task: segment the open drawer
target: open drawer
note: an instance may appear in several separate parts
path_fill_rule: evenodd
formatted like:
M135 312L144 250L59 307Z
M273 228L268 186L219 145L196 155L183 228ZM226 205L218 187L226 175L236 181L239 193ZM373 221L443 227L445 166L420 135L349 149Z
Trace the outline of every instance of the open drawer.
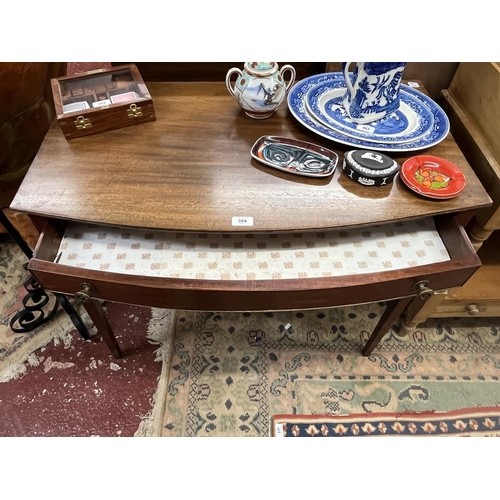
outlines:
M435 290L462 286L481 264L463 229L452 215L349 230L298 233L233 233L229 234L199 233L174 233L107 227L48 219L28 268L46 290L88 298L175 309L230 311L284 310L332 307L428 294Z

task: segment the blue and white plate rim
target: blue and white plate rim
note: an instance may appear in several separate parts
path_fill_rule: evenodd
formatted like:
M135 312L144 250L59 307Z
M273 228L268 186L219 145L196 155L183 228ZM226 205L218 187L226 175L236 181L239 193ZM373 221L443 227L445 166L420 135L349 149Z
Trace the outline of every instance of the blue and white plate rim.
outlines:
M376 150L401 152L425 149L435 145L445 139L448 134L450 127L448 118L440 106L424 94L414 88L404 85L405 90L416 97L431 110L434 116L434 126L428 134L415 141L397 144L383 144L349 137L325 126L319 122L307 112L304 101L307 93L313 86L321 82L332 81L339 78L344 78L342 73L338 72L324 73L312 76L295 83L288 93L287 100L288 107L293 116L307 128L321 136L342 144Z

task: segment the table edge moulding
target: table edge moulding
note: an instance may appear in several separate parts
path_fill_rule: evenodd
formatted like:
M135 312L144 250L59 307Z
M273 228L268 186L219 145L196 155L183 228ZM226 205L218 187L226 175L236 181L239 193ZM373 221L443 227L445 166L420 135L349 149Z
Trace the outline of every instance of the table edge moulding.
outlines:
M67 141L58 123L54 122L11 206L28 214L42 233L28 268L45 288L80 298L98 330L116 357L123 355L100 303L106 300L175 309L248 311L321 308L387 300L387 307L375 329L360 348L368 356L414 296L425 302L436 291L464 285L481 264L463 228L478 208L486 207L492 202L450 134L441 143L429 149L429 153L449 159L463 171L468 181L464 193L452 199L435 201L420 197L408 189L398 177L389 186L369 187L355 183L342 172L341 159L347 148L315 135L300 125L284 105L267 120L252 120L240 110L221 82L148 83L155 105L156 121ZM236 243L231 252L245 252L244 269L261 247L246 248L246 242L256 239L276 249L261 257L262 267L274 265L271 260L281 254L272 242L279 241L289 264L295 257L285 252L302 238L297 256L301 251L312 264L331 266L322 274L308 275L305 268L294 277L273 268L275 274L231 272L209 275L186 272L201 258L198 254L171 274L135 273L134 268L145 269L139 259L157 258L156 269L168 269L170 261L151 254L163 244L172 245L179 234L185 234L185 250L206 254L226 237ZM447 257L423 263L409 259L407 265L384 270L367 267L350 274L335 273L335 262L343 265L342 259L330 260L323 238L335 232L337 238L354 234L353 247L363 244L362 236L392 226L379 240L378 255L384 262L395 227L422 223L426 219L432 221L435 244L442 245ZM334 174L327 179L294 176L266 166L252 158L249 150L262 135L285 136L323 146L336 152L341 158ZM71 266L66 243L87 245L87 259L101 259L104 252L98 244L99 234L121 238L124 233L136 250L149 239L157 242L128 262L129 268L109 267L110 262L90 266L85 259ZM90 232L77 243L67 240L70 231L83 234L90 223ZM401 239L404 246L415 232L409 229ZM397 153L393 156L398 163L413 155ZM345 249L345 257L357 259L357 251ZM243 259L237 259L231 269L238 269ZM247 221L245 225L234 224L234 218ZM331 248L337 247L339 241L331 239ZM391 257L402 253L394 250Z

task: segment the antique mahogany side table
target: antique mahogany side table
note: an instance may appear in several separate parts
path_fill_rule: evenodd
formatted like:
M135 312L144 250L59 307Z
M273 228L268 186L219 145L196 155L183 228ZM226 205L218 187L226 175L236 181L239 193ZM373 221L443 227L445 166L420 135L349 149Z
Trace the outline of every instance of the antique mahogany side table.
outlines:
M116 358L123 355L100 304L104 300L175 309L226 311L286 310L331 307L380 301L388 303L384 313L369 338L361 339L362 354L369 355L412 298L419 296L423 303L434 291L463 285L481 264L463 229L475 210L492 202L451 136L424 153L446 158L461 168L467 179L466 191L454 199L434 201L411 192L398 177L388 187L366 187L351 181L342 171L343 152L350 149L310 133L293 118L285 103L270 119L255 120L245 116L223 83L148 83L155 107L156 121L67 141L57 122L53 123L10 208L28 214L42 234L28 268L45 289L78 297ZM251 146L263 135L286 136L318 144L339 153L339 164L333 175L326 179L300 177L269 168L250 157ZM420 152L391 155L399 163Z

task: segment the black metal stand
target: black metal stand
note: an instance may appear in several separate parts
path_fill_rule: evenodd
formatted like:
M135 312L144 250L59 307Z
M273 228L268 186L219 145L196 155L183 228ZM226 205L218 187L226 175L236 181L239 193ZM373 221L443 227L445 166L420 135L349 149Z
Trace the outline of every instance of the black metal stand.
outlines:
M74 325L82 337L86 340L90 340L90 335L86 327L77 312L69 301L67 297L61 294L54 293L56 300L48 313L43 311L43 307L49 303L49 296L32 275L23 285L28 293L23 299L23 303L24 309L15 314L10 322L10 326L13 332L18 333L26 333L31 331L43 324L49 322L53 317L57 311L60 304L70 317ZM33 252L0 208L0 222L29 260L33 257ZM27 270L27 262L23 267Z

